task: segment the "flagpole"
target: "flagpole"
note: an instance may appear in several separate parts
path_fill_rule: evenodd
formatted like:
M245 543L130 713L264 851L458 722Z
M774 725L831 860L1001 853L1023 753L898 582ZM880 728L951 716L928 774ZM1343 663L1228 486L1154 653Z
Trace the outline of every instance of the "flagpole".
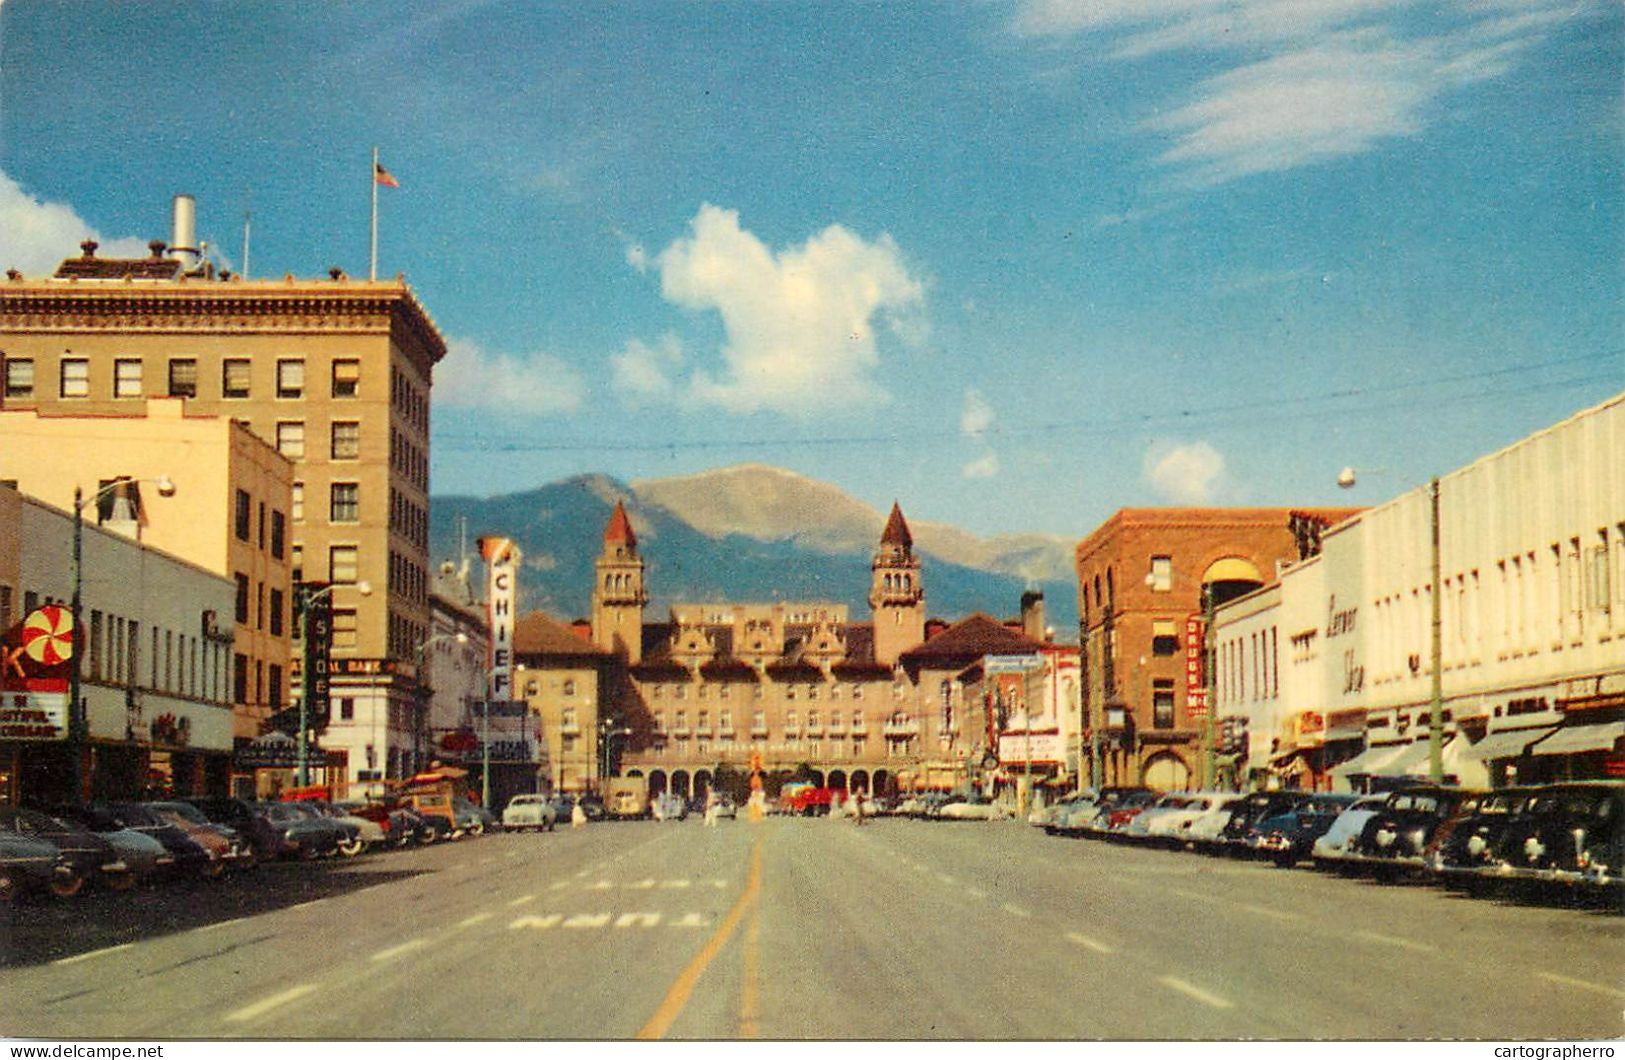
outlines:
M369 280L375 281L377 273L378 239L378 187L377 174L379 162L379 150L375 145L372 157L372 168L369 174L369 183L371 190L371 248L369 274Z

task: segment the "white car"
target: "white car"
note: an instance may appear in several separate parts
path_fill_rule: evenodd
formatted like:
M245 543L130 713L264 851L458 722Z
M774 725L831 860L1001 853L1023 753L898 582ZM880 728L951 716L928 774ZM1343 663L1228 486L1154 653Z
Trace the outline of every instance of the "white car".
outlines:
M540 794L520 794L514 796L503 811L502 823L505 830L520 830L553 831L556 826L556 811L551 797Z
M1073 807L1084 801L1092 801L1095 797L1095 792L1090 788L1076 793L1070 794L1047 806L1037 808L1028 816L1028 822L1035 826L1042 827L1047 831L1051 831Z
M1348 845L1360 836L1365 825L1385 804L1387 795L1369 795L1359 799L1337 817L1327 832L1316 840L1312 849L1312 856L1316 863L1341 861L1349 856Z
M1177 837L1184 841L1197 844L1217 842L1230 818L1233 809L1244 797L1243 793L1225 793L1215 797L1213 802L1189 820Z
M983 796L972 795L952 798L942 806L938 817L942 819L961 820L990 820L1003 816L1000 808Z

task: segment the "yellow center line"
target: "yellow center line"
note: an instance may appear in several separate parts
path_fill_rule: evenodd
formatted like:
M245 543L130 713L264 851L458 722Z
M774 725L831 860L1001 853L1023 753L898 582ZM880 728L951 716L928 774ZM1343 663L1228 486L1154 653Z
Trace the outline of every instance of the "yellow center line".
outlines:
M754 1039L758 1037L758 1027L759 969L760 903L753 901L744 939L743 970L739 1032L740 1039Z
M745 889L713 935L683 970L651 1018L635 1037L639 1040L660 1040L681 1012L706 968L726 944L760 890L763 836L759 835L754 843L751 866Z

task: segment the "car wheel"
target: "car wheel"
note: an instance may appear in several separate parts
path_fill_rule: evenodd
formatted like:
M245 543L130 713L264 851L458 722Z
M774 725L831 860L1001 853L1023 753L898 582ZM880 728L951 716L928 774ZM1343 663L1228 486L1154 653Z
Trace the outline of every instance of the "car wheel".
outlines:
M0 904L9 905L16 901L19 895L19 889L9 872L0 871Z
M340 843L338 847L338 853L345 858L352 858L358 856L364 848L365 844L359 836L353 839L348 839Z
M485 826L483 822L476 822L467 829L467 834L473 837L478 837L483 835L485 831Z
M419 837L419 842L424 845L430 845L436 842L440 837L440 833L438 829L433 827L426 827Z
M211 857L199 866L199 876L205 879L217 879L222 876L225 870L225 862L220 859Z
M109 874L104 877L104 883L110 890L120 892L128 891L136 887L137 879L135 871L128 870Z
M74 897L83 889L85 880L78 872L63 865L53 873L49 886L51 893L58 898L66 899Z

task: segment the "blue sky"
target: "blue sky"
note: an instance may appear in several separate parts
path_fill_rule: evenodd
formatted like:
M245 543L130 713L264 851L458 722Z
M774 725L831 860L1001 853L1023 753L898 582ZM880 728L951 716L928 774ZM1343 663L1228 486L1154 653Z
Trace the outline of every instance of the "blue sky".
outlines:
M252 274L320 276L332 264L365 276L371 147L402 186L381 189L381 273L404 272L452 343L436 382L434 492L501 493L588 471L637 480L756 460L833 482L872 504L990 534L1034 530L1079 537L1120 506L1181 503L1312 505L1379 501L1618 392L1625 380L1621 5L1603 0L1032 0L1004 3L110 3L9 0L0 9L0 264L42 273L92 232L114 249L166 236L171 194L197 196L200 232L231 268L240 265L244 208L253 212ZM1344 464L1387 469L1345 494L1333 482Z

